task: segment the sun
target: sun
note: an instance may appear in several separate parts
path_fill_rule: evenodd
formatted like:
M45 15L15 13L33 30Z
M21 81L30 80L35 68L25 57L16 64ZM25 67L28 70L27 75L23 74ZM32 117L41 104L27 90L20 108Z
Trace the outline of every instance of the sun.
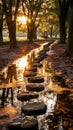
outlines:
M18 15L17 20L20 24L24 24L24 26L27 22L27 17L23 16L19 16Z

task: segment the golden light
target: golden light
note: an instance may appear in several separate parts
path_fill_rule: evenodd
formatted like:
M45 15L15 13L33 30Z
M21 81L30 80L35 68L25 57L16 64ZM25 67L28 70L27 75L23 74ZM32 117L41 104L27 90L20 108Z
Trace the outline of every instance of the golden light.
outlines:
M24 26L27 22L27 17L23 16L19 16L18 15L17 20L20 24L24 24Z
M28 63L27 60L27 56L26 56L22 58L20 58L20 59L16 61L16 66L20 68L24 68L25 70L25 66L26 67Z

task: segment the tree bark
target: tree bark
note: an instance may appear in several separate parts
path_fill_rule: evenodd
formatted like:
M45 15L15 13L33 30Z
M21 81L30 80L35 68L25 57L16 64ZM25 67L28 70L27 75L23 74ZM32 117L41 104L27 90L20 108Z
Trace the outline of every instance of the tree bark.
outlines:
M69 27L69 31L68 42L68 46L66 55L69 56L73 56L73 0L71 4L70 2L70 14Z
M5 15L8 28L10 41L10 48L17 48L16 37L16 20L18 8L19 8L20 0L17 0L16 3L15 7L15 11L13 13L13 8L14 6L12 2L14 2L12 0L6 1L7 0L2 0L4 12L5 12Z
M64 44L66 43L66 19L67 13L69 6L69 0L65 1L67 0L60 1L62 0L57 0L59 1L60 11L59 19L60 29L60 39L59 43Z
M51 26L50 29L50 38L52 38L53 32L53 26Z
M66 42L66 33L65 20L66 22L65 16L61 16L64 14L61 14L59 19L60 29L60 43L63 44Z
M7 23L9 32L10 44L10 48L17 48L16 37L16 21L13 21L9 19L8 18Z
M0 42L4 41L3 40L3 36L2 32L3 28L3 13L0 19Z
M36 33L36 29L35 22L34 24L31 20L31 23L27 24L27 39L30 41L32 41L36 39L37 37Z
M2 32L3 28L3 23L4 22L0 21L0 42L4 41L3 40L3 36Z

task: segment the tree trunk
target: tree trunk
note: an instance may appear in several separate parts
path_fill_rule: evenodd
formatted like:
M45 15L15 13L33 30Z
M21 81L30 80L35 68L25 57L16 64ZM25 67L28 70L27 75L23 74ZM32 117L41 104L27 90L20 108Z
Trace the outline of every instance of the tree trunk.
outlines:
M67 0L61 0L63 1L59 0L57 1L59 1L60 11L59 21L60 25L60 43L62 44L66 43L66 18L69 6L69 0L65 1Z
M33 34L31 26L28 26L27 31L27 38L29 41L33 41Z
M65 43L66 39L66 30L65 23L65 19L64 18L60 18L60 43L63 44Z
M50 29L50 38L52 38L53 32L53 26L51 26Z
M33 37L35 41L37 38L37 29L34 25L33 33Z
M30 41L34 41L32 40L36 39L37 35L36 37L36 28L35 23L31 22L30 24L27 24L27 39Z
M69 27L69 31L68 42L67 55L69 56L73 56L73 5L71 5L70 8L70 16Z
M3 27L1 23L0 24L0 42L4 41L3 40L3 36L2 31Z
M16 21L9 20L7 21L9 33L10 43L10 48L17 48L16 37Z
M1 18L0 21L0 42L4 41L3 40L3 36L2 32L3 28L3 18Z
M9 31L9 38L10 38L10 48L16 48L17 47L17 44L16 44L16 17L17 17L18 8L19 8L20 0L17 0L16 2L13 3L13 1L12 0L6 1L6 0L2 0L3 8L5 14L5 17L6 17L6 22L7 22L8 30ZM15 3L15 6L14 6L14 3ZM13 9L14 8L14 10ZM15 10L15 11L14 11Z

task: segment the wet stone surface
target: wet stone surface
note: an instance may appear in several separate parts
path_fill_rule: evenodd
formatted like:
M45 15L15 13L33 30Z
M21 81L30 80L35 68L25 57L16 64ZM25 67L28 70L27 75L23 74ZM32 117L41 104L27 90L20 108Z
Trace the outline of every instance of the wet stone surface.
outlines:
M8 130L37 130L38 128L38 122L35 118L29 117L24 118L20 117L14 119L13 120L8 126Z
M38 96L38 93L34 92L23 92L18 94L17 95L17 99L21 101L27 101L31 99L38 98L39 94Z
M31 67L33 68L29 68L25 70L25 74L27 72L36 72L37 71L37 67Z
M44 86L42 85L38 85L34 84L36 85L32 84L28 84L30 85L26 85L26 89L30 91L35 91L39 92L44 90Z
M45 51L49 51L49 48L45 46L44 45L44 49Z
M32 77L37 75L37 73L36 72L32 73L34 72L28 72L28 71L24 73L24 77Z
M40 83L44 82L44 78L40 77L32 77L34 78L29 77L28 80L29 83Z
M24 113L26 115L32 116L33 115L37 115L35 116L39 115L42 115L46 113L46 108L47 110L46 104L45 106L44 102L36 102L32 103L30 102L25 105L21 107L23 108L21 109L22 113Z
M34 61L31 65L31 67L42 67L44 66L40 63L34 63Z

